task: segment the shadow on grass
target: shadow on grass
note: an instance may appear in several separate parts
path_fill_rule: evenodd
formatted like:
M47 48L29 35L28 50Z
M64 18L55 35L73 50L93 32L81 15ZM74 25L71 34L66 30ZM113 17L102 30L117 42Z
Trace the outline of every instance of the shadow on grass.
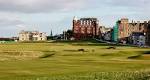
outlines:
M56 53L56 51L43 51L44 54L38 57L40 58L44 58L53 57Z
M143 54L150 54L150 51L144 51Z
M76 49L74 50L64 50L62 51L71 52L89 52L84 49Z
M138 54L140 55L136 55L128 57L128 59L138 59L142 57L142 55Z
M118 47L122 46L125 47L131 47L133 46L125 45L117 44L113 44L101 43L89 43L91 44L87 43L75 43L71 45L76 46L105 46Z
M93 39L88 39L86 40L57 40L50 43L89 43L87 42L96 43L102 43Z
M133 56L128 57L128 59L133 59L146 60L150 60L150 51L140 51L136 52L140 54L138 54Z

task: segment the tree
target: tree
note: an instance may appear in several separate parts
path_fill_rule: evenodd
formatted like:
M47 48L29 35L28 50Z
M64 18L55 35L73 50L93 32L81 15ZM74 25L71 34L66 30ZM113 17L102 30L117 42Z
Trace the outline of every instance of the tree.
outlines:
M73 37L73 31L71 30L67 30L66 33L67 39L71 39L69 38Z

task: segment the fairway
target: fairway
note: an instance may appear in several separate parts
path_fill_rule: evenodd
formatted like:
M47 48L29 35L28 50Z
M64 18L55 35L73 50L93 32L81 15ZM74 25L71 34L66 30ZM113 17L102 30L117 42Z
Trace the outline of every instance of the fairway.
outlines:
M119 77L120 79L121 80L148 80L150 68L150 55L149 53L150 49L148 48L140 48L128 46L116 46L116 49L108 49L108 48L113 45L104 44L106 43L78 42L52 42L48 43L10 43L0 44L0 80L118 80ZM118 76L117 78L114 76Z

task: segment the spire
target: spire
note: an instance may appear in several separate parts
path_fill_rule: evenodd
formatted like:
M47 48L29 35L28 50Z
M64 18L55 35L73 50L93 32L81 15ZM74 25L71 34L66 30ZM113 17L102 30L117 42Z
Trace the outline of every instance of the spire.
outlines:
M51 32L50 36L53 36L52 29Z
M74 15L73 20L77 21L78 20L76 16L75 17Z

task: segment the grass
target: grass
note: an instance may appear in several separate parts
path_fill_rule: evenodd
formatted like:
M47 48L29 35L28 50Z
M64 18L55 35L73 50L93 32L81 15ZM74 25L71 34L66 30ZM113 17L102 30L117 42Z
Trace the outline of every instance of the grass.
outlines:
M116 49L106 49L112 45L101 43L91 42L85 41L87 42L60 42L56 41L58 42L42 43L10 43L0 44L0 80L147 80L149 79L150 71L150 65L149 61L150 61L149 55L148 53L150 50L149 48L140 48L128 46L116 46ZM86 51L79 51L79 49L83 49ZM142 55L137 57L133 57L133 56Z

